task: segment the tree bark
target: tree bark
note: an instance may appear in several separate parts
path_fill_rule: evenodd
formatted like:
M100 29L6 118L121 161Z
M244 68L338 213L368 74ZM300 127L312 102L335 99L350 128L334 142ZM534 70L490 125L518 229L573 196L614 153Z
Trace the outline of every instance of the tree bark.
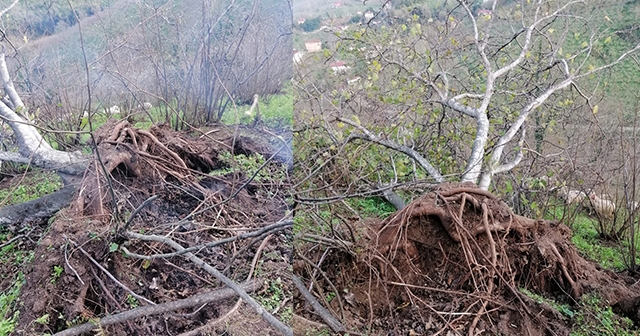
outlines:
M27 115L27 110L16 90L9 74L5 58L5 54L3 51L0 55L0 79L2 80L4 89L15 109L12 109L0 100L0 119L4 120L12 129L17 139L19 150L19 156L11 152L0 152L0 159L28 163L34 166L47 169L51 169L69 174L76 175L84 172L88 163L88 158L79 152L66 152L53 149L44 139L35 126L17 113Z

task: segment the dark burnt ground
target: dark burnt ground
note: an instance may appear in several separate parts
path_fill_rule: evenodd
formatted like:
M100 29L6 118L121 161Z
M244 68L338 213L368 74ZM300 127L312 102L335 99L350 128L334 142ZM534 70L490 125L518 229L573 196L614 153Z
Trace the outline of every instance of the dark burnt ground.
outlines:
M521 288L573 305L583 294L595 292L628 316L637 315L640 300L636 298L640 292L631 279L603 270L580 256L570 240L571 231L559 222L538 221L515 215L506 204L492 194L478 189L472 184L443 184L382 221L351 222L351 230L360 234L355 241L348 241L349 234L343 232L323 240L313 237L295 246L310 262L295 261L294 270L308 285L313 277L316 297L337 291L341 294L330 301L328 308L350 330L383 335L568 335L574 322L546 304L538 303L522 293ZM294 313L310 321L321 321L299 296L294 301ZM298 327L301 334L315 326L312 322ZM308 263L320 265L323 273L315 271ZM322 245L331 247L326 255Z
M289 135L246 128L239 130L218 125L206 132L177 133L165 125L154 126L148 131L133 128L125 121L111 120L94 133L102 164L96 160L86 172L73 205L58 214L48 230L37 243L30 243L35 252L34 260L25 271L26 282L22 288L20 316L16 334L54 333L105 316L148 304L131 295L91 262L74 244L77 244L119 281L135 293L158 304L185 298L224 287L216 278L182 256L144 260L125 255L122 248L136 254L147 255L176 252L166 244L125 238L125 231L170 238L186 248L254 231L283 219L287 213L288 179ZM265 304L280 319L288 323L291 311L287 304L291 292L286 273L290 263L291 232L288 225L259 236L212 247L197 249L194 254L238 283L244 283L250 273L264 285L252 296ZM110 335L175 335L196 329L222 317L233 308L237 298L102 327L103 333ZM217 324L207 326L200 331L228 335L280 335L244 303ZM266 160L273 156L253 181L249 181L259 164L254 164L253 171L242 171L227 152L235 154L262 154ZM134 210L153 195L158 197L134 216L128 228L125 223ZM110 173L110 186L104 174L105 170ZM35 320L47 316L44 324ZM261 253L253 262L258 249Z

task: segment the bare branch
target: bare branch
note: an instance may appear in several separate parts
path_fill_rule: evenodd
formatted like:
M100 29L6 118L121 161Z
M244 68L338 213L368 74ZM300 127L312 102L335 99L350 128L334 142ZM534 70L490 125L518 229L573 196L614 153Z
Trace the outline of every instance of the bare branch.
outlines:
M150 255L150 256L136 254L129 252L126 248L122 247L127 254L137 258L148 260L152 260L160 258L167 258L174 257L191 252L220 245L231 242L243 239L260 236L268 232L274 232L288 228L292 226L294 220L283 220L264 227L258 230L227 238L204 244L194 246L175 252L171 253ZM149 237L155 237L154 241L162 243L167 243L165 239L169 240L168 238L160 236L146 236Z
M102 318L96 323L89 322L54 334L56 336L73 336L88 333L100 326L107 326L121 323L142 317L146 317L198 306L208 303L221 301L235 297L238 294L230 288L224 288L183 299L151 306L144 306L135 308L121 313L108 316ZM241 286L242 290L248 292L252 292L261 288L261 281L252 281Z
M293 336L292 329L277 319L267 311L257 302L252 298L241 288L234 282L219 271L191 253L185 253L185 257L215 277L223 283L232 289L258 313L262 317L270 324L284 334ZM179 252L186 250L181 245L166 237L162 237L143 235L131 232L126 232L126 236L133 239L155 241L159 238L163 238L163 242Z
M6 63L4 50L0 53L0 79L2 80L5 91L8 95L15 108L19 111L25 108L25 106L17 92L10 77ZM2 48L4 49L4 45Z
M383 139L375 135L365 128L350 120L339 117L336 117L336 120L351 125L363 133L361 134L351 134L349 139L347 141L358 138L359 139L370 141L405 154L418 162L423 169L436 181L440 183L445 181L445 180L441 173L434 167L421 155L416 151L406 146L396 144L396 143Z
M339 333L346 331L342 325L327 309L323 307L307 289L300 279L295 275L293 275L292 278L294 284L306 301L310 303L314 310L325 322L334 332Z
M0 12L0 17L4 16L4 14L14 7L19 1L20 0L13 0L15 1L6 8L1 11Z

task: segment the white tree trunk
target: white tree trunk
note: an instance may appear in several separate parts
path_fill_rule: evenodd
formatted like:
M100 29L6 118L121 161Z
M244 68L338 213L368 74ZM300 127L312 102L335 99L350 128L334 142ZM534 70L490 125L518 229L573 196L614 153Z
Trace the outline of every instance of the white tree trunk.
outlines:
M12 129L17 139L19 149L19 153L7 152L0 152L0 160L24 163L29 163L35 166L47 169L52 169L70 174L78 174L85 170L88 158L82 155L78 152L72 153L56 150L47 143L34 125L23 118L17 112L22 113L26 115L26 108L20 97L14 87L6 64L4 51L0 55L0 79L2 80L4 89L15 109L9 108L4 102L0 101L0 118L8 124Z

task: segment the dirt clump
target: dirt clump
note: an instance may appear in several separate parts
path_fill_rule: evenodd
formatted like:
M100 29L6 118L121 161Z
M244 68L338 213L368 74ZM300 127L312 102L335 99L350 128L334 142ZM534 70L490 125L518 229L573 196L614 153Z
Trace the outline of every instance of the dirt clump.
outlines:
M331 301L330 307L347 325L358 330L374 330L389 335L443 334L448 335L569 335L570 322L554 309L523 294L522 289L574 304L583 294L594 291L612 303L638 295L638 290L630 287L625 278L599 268L593 263L582 258L572 244L570 228L556 221L534 220L516 215L502 200L470 183L444 183L381 222L353 225L365 234L348 251L335 249L323 260L323 265L332 265L324 270L326 277L315 279L326 293L336 287L341 294L342 309L336 299ZM294 309L297 314L306 315L304 305L297 301ZM297 266L295 272L309 278L308 268ZM321 257L310 253L306 256L315 262Z
M138 129L125 121L111 120L93 134L99 154L86 172L73 205L57 215L50 228L35 247L33 263L27 271L20 297L22 307L15 333L21 335L53 333L106 316L148 305L164 303L192 297L224 286L213 276L182 255L159 257L147 260L134 257L176 253L174 249L165 243L127 238L126 232L170 238L185 248L203 246L194 250L195 255L239 284L257 277L264 282L256 296L274 286L273 279L284 278L290 261L290 226L282 226L242 239L236 237L241 234L251 234L285 217L288 182L286 162L278 161L272 149L250 138L263 139L265 133L244 129L243 135L223 125L214 126L220 130L204 136L174 131L167 125L157 125L148 130ZM230 312L237 298L101 327L102 332L111 335L173 335L198 330L221 331L229 335L244 334L238 326L225 331L228 320L251 319L253 328L275 336L278 332L244 304ZM280 178L258 181L220 156L225 151L237 156L238 151L250 155L256 153L274 157L260 168ZM202 245L230 238L230 243L206 247ZM285 283L277 288L285 297L291 291ZM287 309L281 306L279 318L286 319Z

